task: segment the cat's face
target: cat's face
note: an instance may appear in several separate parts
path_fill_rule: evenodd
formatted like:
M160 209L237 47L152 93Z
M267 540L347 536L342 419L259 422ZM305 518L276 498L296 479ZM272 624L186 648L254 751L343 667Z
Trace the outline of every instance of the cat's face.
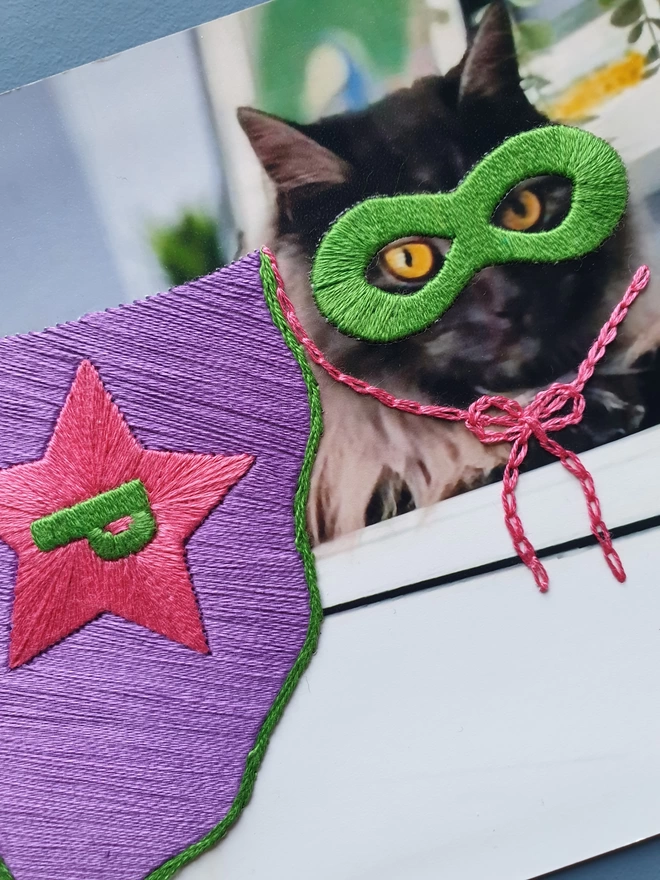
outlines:
M285 265L299 277L284 280L295 284L308 274L319 241L339 214L368 197L452 190L479 160L509 136L548 123L528 101L521 88L509 20L502 5L493 3L462 63L445 77L429 77L393 94L364 111L326 119L308 126L295 126L247 109L239 116L255 150L277 188L276 249L295 256ZM479 392L535 387L556 379L579 363L600 321L604 292L620 251L615 238L584 259L540 266L527 264L485 268L465 287L449 310L426 331L393 344L370 344L341 335L313 309L305 309L307 330L335 363L350 373L400 392L402 388L441 402L466 404ZM418 290L440 267L451 243L447 240L408 238L391 243L375 255L367 271L367 280L398 296ZM498 207L492 221L505 228L534 232L554 228L564 219L571 205L571 184L563 178L544 176L520 182Z

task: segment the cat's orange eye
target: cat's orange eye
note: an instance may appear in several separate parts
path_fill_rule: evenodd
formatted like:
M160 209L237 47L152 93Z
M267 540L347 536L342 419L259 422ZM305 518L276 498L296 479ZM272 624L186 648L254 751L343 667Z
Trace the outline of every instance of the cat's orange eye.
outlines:
M385 268L398 280L407 281L419 281L431 275L434 271L436 260L434 251L428 243L423 241L407 241L389 245L381 253L381 258Z
M524 189L510 195L502 207L498 223L505 228L514 231L526 231L532 228L540 220L543 210L542 201L531 189Z

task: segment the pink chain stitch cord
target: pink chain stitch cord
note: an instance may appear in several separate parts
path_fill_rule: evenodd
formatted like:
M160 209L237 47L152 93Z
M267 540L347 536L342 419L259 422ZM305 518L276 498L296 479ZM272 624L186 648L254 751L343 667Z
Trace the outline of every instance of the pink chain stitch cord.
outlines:
M530 439L534 437L545 450L557 458L568 472L577 478L584 494L592 532L601 546L607 563L617 581L623 582L626 578L622 563L603 520L593 478L576 454L564 448L547 435L581 421L585 407L583 389L617 332L631 305L648 284L650 272L645 264L637 270L626 292L601 330L577 372L576 379L567 383L558 382L542 390L525 406L510 398L500 395L484 395L470 405L467 410L446 406L426 405L415 401L398 398L383 389L346 374L330 363L304 330L287 295L274 255L267 247L262 250L270 261L277 284L277 297L284 316L298 342L303 346L311 360L322 368L336 381L349 387L358 394L371 396L386 406L408 413L452 421L462 421L470 432L484 444L511 443L511 449L502 480L502 500L505 522L517 554L532 573L541 592L547 592L549 581L547 572L526 535L518 512L515 494L520 468L527 454ZM566 405L570 405L569 412L559 415Z

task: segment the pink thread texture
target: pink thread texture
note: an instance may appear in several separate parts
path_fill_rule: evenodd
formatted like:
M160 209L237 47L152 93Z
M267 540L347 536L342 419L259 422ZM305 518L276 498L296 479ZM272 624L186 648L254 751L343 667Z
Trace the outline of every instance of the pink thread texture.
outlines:
M249 469L255 459L247 454L232 456L146 450L137 442L90 361L82 361L43 458L35 462L19 464L0 471L0 536L19 556L10 637L10 668L18 667L107 611L202 653L210 652L184 554L184 541ZM138 553L112 562L98 558L84 538L47 552L37 549L29 525L36 519L98 495L133 479L143 481L158 528L154 539ZM114 534L127 524L119 520L109 528Z
M624 295L601 330L578 369L575 379L567 383L557 382L537 393L530 403L524 406L513 399L500 395L484 395L471 404L467 410L446 406L427 405L415 401L398 398L384 390L344 373L328 361L303 328L284 289L284 284L273 253L265 247L264 252L269 258L277 283L277 297L284 316L292 331L312 361L325 370L334 380L347 386L357 393L373 397L386 406L409 413L440 419L463 422L469 431L484 444L511 443L511 449L502 480L502 500L505 522L516 552L525 565L530 569L541 592L546 592L549 584L548 574L526 534L517 507L515 492L519 477L519 470L527 454L530 440L533 436L545 450L557 458L579 482L585 499L592 532L602 548L605 559L615 578L622 583L626 577L623 566L604 521L592 476L576 454L564 448L548 434L581 422L585 407L583 389L609 345L616 337L618 327L625 318L631 305L648 284L650 272L646 265L638 269Z

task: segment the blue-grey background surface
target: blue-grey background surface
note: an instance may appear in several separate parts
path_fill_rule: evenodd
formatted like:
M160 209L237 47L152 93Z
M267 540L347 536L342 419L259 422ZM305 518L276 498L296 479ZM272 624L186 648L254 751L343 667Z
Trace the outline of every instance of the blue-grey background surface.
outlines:
M73 67L182 30L256 4L246 0L87 0L0 0L0 91L5 91ZM547 876L556 880L657 880L660 876L660 837L638 845ZM3 140L4 161L25 161L25 149L33 153L32 159L37 165L54 145L38 139L20 144L8 137ZM73 200L79 199L81 182L71 171L71 180L63 182L61 193L41 192L43 213L46 218L53 209L52 199L60 198L62 189ZM43 104L42 111L46 114L53 112L44 89L37 89L25 96L29 101ZM95 263L96 275L108 286L115 286L112 265L110 259L104 268ZM7 133L12 131L12 114L20 108L11 101L3 105L3 128ZM22 248L20 211L12 217L15 247ZM20 206L25 202L17 192L14 204ZM65 278L69 268L60 262L60 268ZM64 155L60 166L67 168L68 164ZM29 251L33 253L35 244L32 239ZM93 223L84 223L83 227L93 228ZM78 264L78 270L91 269ZM310 5L324 1L310 0ZM25 262L31 258L26 250Z
M46 0L0 0L0 91L5 91L88 62L257 4L257 0L160 0Z
M571 868L545 875L545 880L657 880L660 876L660 838L654 838L650 840L621 851L609 854Z

